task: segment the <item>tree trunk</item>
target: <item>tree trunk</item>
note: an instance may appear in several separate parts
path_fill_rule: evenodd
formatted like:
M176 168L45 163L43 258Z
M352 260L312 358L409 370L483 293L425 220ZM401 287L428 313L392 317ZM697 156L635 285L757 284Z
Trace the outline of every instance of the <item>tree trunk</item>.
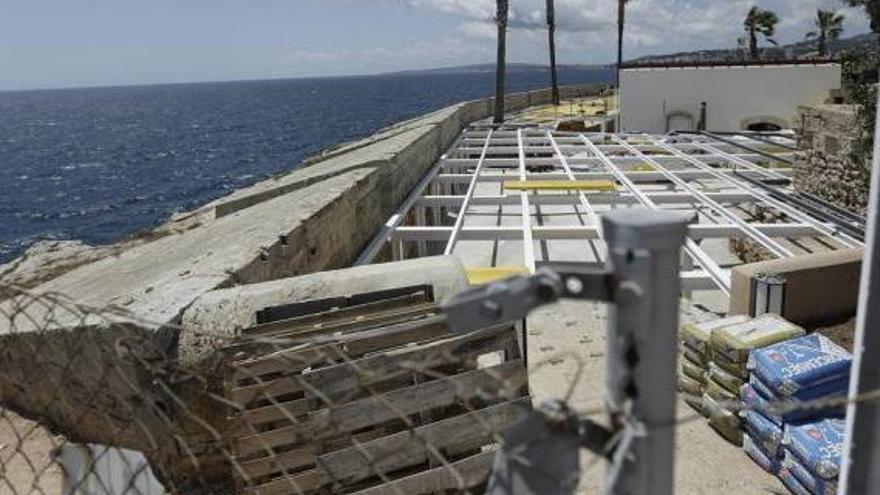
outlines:
M749 43L750 57L754 60L760 59L760 53L758 47L757 36L755 30L751 29L749 32Z
M505 108L506 58L506 33L508 17L508 0L497 0L497 15L496 20L498 32L497 39L496 84L496 89L494 119L494 124L500 124L504 122Z
M826 33L822 30L819 35L818 42L818 49L820 57L825 57L827 54L827 44Z
M617 70L616 72L617 84L618 89L620 85L620 67L623 62L623 42L625 18L625 6L626 0L618 0L618 30L617 63Z
M552 89L552 100L554 105L558 106L560 103L560 99L558 83L556 60L555 33L555 13L554 0L547 0L547 17L549 42L551 79Z

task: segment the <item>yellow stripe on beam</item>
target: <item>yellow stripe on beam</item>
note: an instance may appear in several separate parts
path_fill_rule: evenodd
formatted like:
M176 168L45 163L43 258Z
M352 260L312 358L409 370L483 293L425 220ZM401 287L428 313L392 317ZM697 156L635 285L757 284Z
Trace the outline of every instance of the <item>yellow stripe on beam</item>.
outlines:
M482 285L520 275L528 275L528 270L524 267L474 267L470 268L466 268L466 272L468 280L471 285Z
M616 184L612 181L608 180L538 180L534 181L505 181L503 184L505 189L516 190L576 190L583 191L612 192L617 190Z

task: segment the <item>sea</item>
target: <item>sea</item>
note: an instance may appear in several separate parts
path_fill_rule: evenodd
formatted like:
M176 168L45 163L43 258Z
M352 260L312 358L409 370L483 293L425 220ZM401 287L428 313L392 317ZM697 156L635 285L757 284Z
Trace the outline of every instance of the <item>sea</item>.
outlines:
M96 245L111 243L161 223L175 212L186 211L278 173L294 169L306 158L330 146L370 135L385 126L465 100L489 96L494 90L493 72L461 72L160 85L0 92L0 264L13 260L36 241L74 239ZM508 90L512 92L548 87L547 71L512 71L508 77ZM559 71L561 85L613 81L610 70L569 68Z

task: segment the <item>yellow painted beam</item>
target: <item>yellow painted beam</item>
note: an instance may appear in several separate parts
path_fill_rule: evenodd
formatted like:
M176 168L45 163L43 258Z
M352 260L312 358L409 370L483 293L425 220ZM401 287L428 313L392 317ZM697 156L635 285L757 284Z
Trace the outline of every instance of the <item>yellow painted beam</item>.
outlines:
M465 269L470 285L482 285L519 275L528 275L528 270L524 267L473 267Z
M585 191L612 192L617 190L616 184L612 181L608 180L537 180L533 181L505 181L503 184L505 189L514 190L574 190Z
M642 162L629 169L630 171L637 172L650 172L657 171L655 167L649 163L645 162Z

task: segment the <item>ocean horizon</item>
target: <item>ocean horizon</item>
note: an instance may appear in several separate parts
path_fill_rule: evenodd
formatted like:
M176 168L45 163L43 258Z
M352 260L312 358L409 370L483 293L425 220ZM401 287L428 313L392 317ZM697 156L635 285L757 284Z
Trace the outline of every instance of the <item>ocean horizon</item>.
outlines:
M365 137L389 125L462 101L490 96L494 89L494 74L490 72L440 72L331 77L21 90L0 92L0 263L9 262L37 241L71 239L97 245L112 243L140 231L157 226L174 213L189 210L278 173L295 169L304 159L334 145ZM559 72L560 84L613 82L612 68L562 68ZM514 93L549 86L546 70L510 71L507 90Z

